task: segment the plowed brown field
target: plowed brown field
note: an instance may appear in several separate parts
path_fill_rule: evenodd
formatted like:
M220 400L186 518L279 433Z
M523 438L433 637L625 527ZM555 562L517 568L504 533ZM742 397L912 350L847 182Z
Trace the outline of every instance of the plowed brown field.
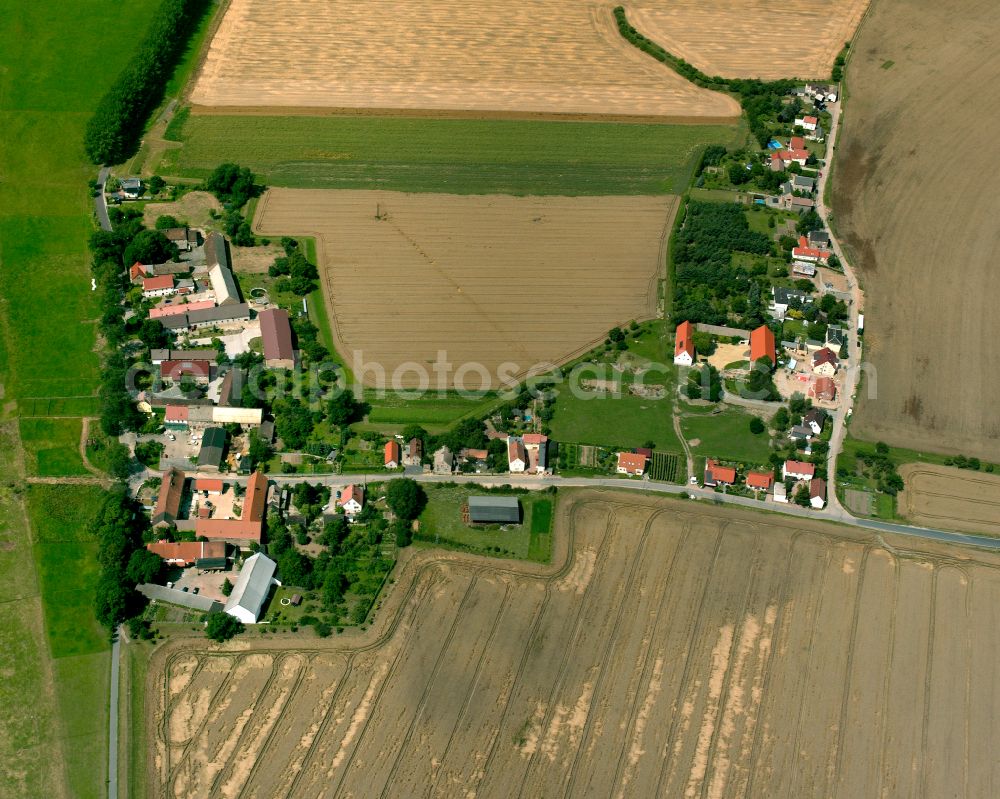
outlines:
M640 32L709 75L729 77L754 77L767 80L795 77L820 80L829 78L835 57L853 35L868 5L868 0L793 0L778 5L765 0L630 0L625 5L629 20Z
M332 641L248 635L223 648L178 639L154 653L148 680L149 795L170 797L461 796L751 797L992 796L1000 774L994 746L1000 721L1000 639L993 635L1000 598L1000 556L910 549L912 538L889 548L854 530L626 493L586 491L568 494L556 528L556 567L548 569L424 551L407 561L370 632Z
M1000 445L1000 415L995 411L1000 365L997 265L1000 254L1000 194L984 184L984 170L1000 161L1000 140L995 131L999 105L983 97L984 88L1000 84L1000 4L992 0L968 0L961 2L876 0L859 34L847 72L849 94L832 179L832 199L838 228L860 270L866 292L866 357L877 367L861 390L852 428L857 436L918 450L932 450L996 460Z
M315 235L329 314L339 352L358 378L374 385L411 388L420 385L419 370L427 374L435 390L439 374L472 390L481 388L486 377L494 389L540 364L557 363L590 348L614 326L656 314L658 278L665 268L666 239L678 201L672 196L595 197L550 197L468 196L382 192L272 189L260 200L254 228L265 235ZM450 366L446 372L430 370L442 351ZM357 362L372 365L368 370L352 368Z
M535 0L529 3L478 4L453 0L356 3L345 0L231 0L190 96L198 111L274 108L458 111L657 118L680 121L732 120L740 115L739 105L731 97L696 87L622 40L611 14L612 4L595 0Z
M906 488L899 496L899 509L909 521L923 526L1000 535L1000 475L982 473L950 467L921 464L905 464L899 471L905 482Z

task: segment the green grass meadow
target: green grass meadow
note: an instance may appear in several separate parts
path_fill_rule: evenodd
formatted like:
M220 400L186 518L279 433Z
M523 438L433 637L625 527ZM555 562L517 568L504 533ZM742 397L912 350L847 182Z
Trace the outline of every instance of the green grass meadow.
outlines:
M681 423L682 429L688 441L697 439L701 442L692 448L693 453L700 455L729 461L763 465L767 464L770 451L768 433L752 434L749 429L751 415L740 410L728 409L719 414L709 415L683 416Z
M25 471L43 476L80 475L79 419L44 419L46 415L75 417L96 412L98 356L95 348L97 307L91 291L87 239L94 226L87 182L98 170L86 162L82 142L83 129L98 100L130 56L129 43L137 41L149 23L159 0L90 0L70 5L7 0L0 15L0 292L0 375L5 401L0 472L5 485L23 486L22 460L14 455L23 446ZM25 490L0 490L0 670L4 676L0 690L4 719L0 736L0 795L30 798L63 795L87 799L106 796L108 670L109 646L92 613L96 544L86 539L83 528L101 497L97 488L35 485Z
M442 192L459 194L582 195L679 193L685 190L702 147L711 143L734 144L743 133L738 126L633 124L596 122L394 118L375 116L264 116L190 115L179 128L184 147L167 152L158 170L163 174L202 178L221 161L235 161L250 167L270 185L306 188L380 189L417 192Z
M419 531L414 538L414 543L418 546L452 549L480 554L530 560L538 562L548 562L551 557L551 536L554 499L551 495L532 492L516 494L522 506L522 523L502 530L497 527L474 527L462 522L461 509L471 495L483 495L483 490L475 486L459 485L426 486L428 503L419 519Z

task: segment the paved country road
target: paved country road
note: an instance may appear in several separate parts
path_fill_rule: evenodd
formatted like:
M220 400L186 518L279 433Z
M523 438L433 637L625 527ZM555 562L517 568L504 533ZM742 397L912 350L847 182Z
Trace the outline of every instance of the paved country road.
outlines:
M112 227L108 213L104 189L106 181L109 175L109 167L102 167L98 175L97 195L94 199L95 213L99 224L102 230L111 231Z
M409 476L423 484L453 483L479 485L486 487L510 486L538 490L550 487L563 488L577 487L631 490L675 496L686 495L696 501L719 505L731 505L789 516L832 522L879 532L893 533L960 545L1000 551L1000 538L954 532L854 517L848 511L830 505L821 511L790 504L764 502L747 497L722 493L694 486L677 485L649 480L603 477L596 478L499 474L493 475L438 475L427 473L412 476L397 472L374 472L336 475L271 475L270 480L280 486L307 482L339 489L351 484L377 483ZM160 472L148 471L133 477L130 484L136 492L145 480L159 478ZM199 477L220 478L219 473L185 472L192 480ZM247 478L223 475L223 480L245 484Z

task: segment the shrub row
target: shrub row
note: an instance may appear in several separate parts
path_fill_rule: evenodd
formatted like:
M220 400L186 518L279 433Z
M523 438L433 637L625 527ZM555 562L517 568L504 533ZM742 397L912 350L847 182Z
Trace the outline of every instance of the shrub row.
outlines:
M730 79L719 76L709 76L688 62L670 53L657 43L647 38L629 23L624 8L618 5L613 12L621 35L634 46L665 64L689 81L703 88L732 93L738 98L747 117L750 130L761 146L766 146L770 138L770 130L766 118L780 110L782 97L795 87L797 81L789 79L766 82L755 79Z
M85 130L84 143L87 154L94 163L120 163L135 153L148 116L163 98L165 87L184 51L190 37L211 0L163 0L137 51L99 103Z

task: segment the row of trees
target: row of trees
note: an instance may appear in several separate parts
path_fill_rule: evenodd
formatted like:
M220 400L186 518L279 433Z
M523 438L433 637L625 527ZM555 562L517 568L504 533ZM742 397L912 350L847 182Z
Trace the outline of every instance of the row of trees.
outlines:
M145 37L128 63L99 103L85 130L84 143L87 154L93 162L107 164L120 163L137 151L140 138L149 115L163 99L165 88L199 21L210 4L209 0L163 0Z
M318 268L308 260L303 252L297 239L282 238L282 245L286 256L277 258L269 268L268 273L271 277L282 278L276 284L277 290L288 290L299 296L305 296L316 290L316 282L319 278Z
M734 79L707 75L683 59L671 54L658 44L647 38L629 23L624 8L618 5L613 12L621 35L633 45L670 67L692 83L707 89L732 93L738 98L747 117L750 131L762 147L766 146L771 137L770 120L775 119L783 107L783 98L796 86L796 81L789 79L766 82L755 79Z
M144 548L143 536L148 528L147 518L136 501L130 498L123 486L117 486L105 495L101 507L91 525L91 532L98 542L98 560L100 569L95 596L95 614L100 623L112 631L123 621L140 613L146 601L133 588L138 583L152 582L158 578L162 569L162 559Z

